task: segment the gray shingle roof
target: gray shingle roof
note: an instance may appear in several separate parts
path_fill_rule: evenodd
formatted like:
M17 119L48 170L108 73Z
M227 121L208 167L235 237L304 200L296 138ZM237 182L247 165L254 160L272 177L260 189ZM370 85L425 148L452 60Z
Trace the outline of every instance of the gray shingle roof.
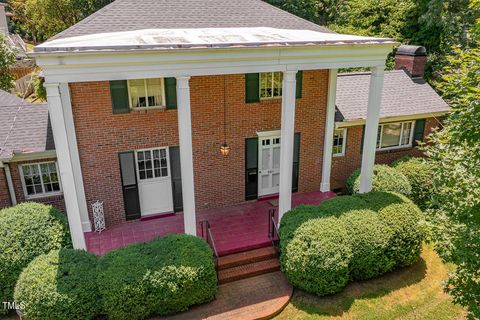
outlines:
M76 36L110 32L117 32L150 29L175 29L198 28L230 28L253 27L267 27L283 29L292 29L309 30L321 32L330 32L325 28L286 12L260 0L126 0L117 0L49 40L60 39Z
M412 80L403 69L385 72L384 86L383 90L380 116L381 118L446 112L450 111L450 107L446 103L433 89L427 82L421 79L417 80ZM370 77L370 73L349 73L347 74L339 74L337 82L337 106L336 121L344 121L365 120L367 112L368 98Z
M22 104L23 100L15 95L9 93L0 89L0 106L4 106L17 105Z
M32 153L37 152L41 152L55 149L53 137L48 112L48 108L46 104L35 104L24 102L20 99L19 103L5 105L0 102L0 160L7 160L12 158L14 152Z

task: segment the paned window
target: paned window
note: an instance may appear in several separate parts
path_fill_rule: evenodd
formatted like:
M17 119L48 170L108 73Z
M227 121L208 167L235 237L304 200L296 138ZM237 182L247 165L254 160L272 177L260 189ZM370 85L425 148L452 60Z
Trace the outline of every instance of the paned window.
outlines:
M61 189L56 162L43 162L45 163L26 164L21 166L22 180L26 197L33 197L46 196L60 193Z
M129 96L130 108L135 109L148 108L165 107L165 102L164 79L160 78L154 78L150 79L146 79L128 80L128 88Z
M167 153L165 147L160 149L156 149L137 151L137 162L139 178L141 180L158 178L165 177L169 176L168 169Z
M345 154L346 139L347 133L347 129L345 128L341 128L343 129L338 129L334 130L333 147L333 153L332 151L333 156L344 156Z
M380 124L378 129L377 144L377 149L391 149L403 147L407 147L412 145L413 135L413 121L405 122L390 123Z
M282 90L283 72L269 72L267 73L260 73L260 98L265 99L281 97L282 95Z

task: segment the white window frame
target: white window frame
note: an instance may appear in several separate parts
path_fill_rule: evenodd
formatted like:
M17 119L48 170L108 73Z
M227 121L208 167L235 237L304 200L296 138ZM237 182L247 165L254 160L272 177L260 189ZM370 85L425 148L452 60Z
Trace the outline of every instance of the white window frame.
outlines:
M274 81L275 73L284 74L281 72L263 72L259 73L259 92L260 100L265 100L278 99L282 98L283 95L283 79L280 84L280 88L279 88L282 92L282 94L281 94L277 96L274 95L274 85L273 87ZM262 88L262 82L261 80L262 74L266 74L269 73L271 77L271 87L272 95L268 97L263 97L261 96Z
M376 142L378 147L377 147L376 151L384 151L409 148L413 147L413 140L415 128L415 121L401 121L399 122L393 122L383 123L379 124L380 135ZM401 130L399 142L398 146L386 147L382 148L383 129L384 125L388 125L389 124L401 124ZM408 123L411 123L411 130L408 144L402 145L400 143L401 143L403 139L404 129L404 125Z
M332 151L332 156L335 157L341 157L345 156L346 149L347 135L347 128L341 128L337 129L334 129L334 136L331 138L333 139L332 148L332 150L334 146L335 140L335 131L343 131L343 137L342 152L340 153L333 153L333 149Z
M63 194L63 189L61 181L59 169L57 161L46 161L42 162L26 163L19 165L22 187L24 193L25 199L35 199L61 195ZM34 166L35 164L38 168L39 172L41 181L42 189L43 192L40 194L28 195L27 191L24 174L23 169L24 166ZM46 192L40 167L41 164L48 164L53 163L55 164L60 190L56 191Z
M137 180L139 183L144 182L150 182L163 180L167 180L171 178L170 158L169 157L169 148L168 146L166 147L158 147L142 149L135 150L135 164ZM152 167L153 173L154 175L153 156L153 151L156 150L161 150L159 149L164 149L166 153L167 169L167 176L156 177L144 179L140 179L140 175L138 163L138 153L147 151L151 152L152 156Z
M143 80L144 82L145 91L147 107L136 107L132 106L131 92L131 88L130 81L132 80L127 80L128 98L129 102L129 106L131 110L144 110L161 109L165 109L166 107L166 100L165 83L165 79L163 78L156 78L161 80L162 100L163 104L160 106L151 106L153 107L148 106L148 91L147 78L143 78L145 79L131 79L134 80Z

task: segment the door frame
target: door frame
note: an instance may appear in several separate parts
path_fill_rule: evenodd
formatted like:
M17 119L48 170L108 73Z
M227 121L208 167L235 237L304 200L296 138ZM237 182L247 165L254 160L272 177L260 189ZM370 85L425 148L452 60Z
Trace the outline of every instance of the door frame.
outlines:
M257 187L257 197L264 197L274 195L278 193L279 192L275 192L263 194L261 192L261 175L260 171L262 160L261 162L262 152L262 142L261 144L262 139L270 139L281 138L281 130L271 130L269 131L265 131L257 132L258 140L258 159L257 172L258 176ZM281 147L281 140L280 142L280 149ZM280 167L279 170L280 172Z

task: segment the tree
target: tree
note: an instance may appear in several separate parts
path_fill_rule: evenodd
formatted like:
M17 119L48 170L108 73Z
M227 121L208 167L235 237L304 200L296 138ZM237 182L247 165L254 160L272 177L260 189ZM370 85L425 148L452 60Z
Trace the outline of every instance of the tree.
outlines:
M453 108L452 113L444 129L434 134L431 138L431 144L426 147L426 153L432 165L434 189L432 207L429 212L435 224L434 240L438 251L445 261L452 262L457 266L456 271L451 274L445 284L445 290L453 296L454 302L467 307L469 312L469 318L474 319L480 318L480 121L480 53L479 47L471 49L456 49L453 54L447 58L448 66L444 70L437 84L437 88Z
M6 38L0 33L0 89L3 90L8 91L14 87L14 79L10 72L10 67L15 63L16 59L16 52L12 47L8 45Z

